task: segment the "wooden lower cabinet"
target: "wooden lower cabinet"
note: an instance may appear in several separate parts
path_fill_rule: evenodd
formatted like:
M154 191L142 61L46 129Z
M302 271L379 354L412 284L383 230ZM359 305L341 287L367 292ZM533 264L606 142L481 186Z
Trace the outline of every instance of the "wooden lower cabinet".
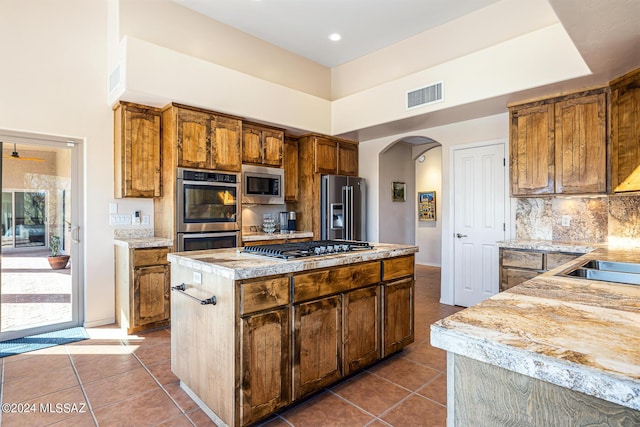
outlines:
M129 334L168 325L170 320L170 267L166 258L170 248L166 247L156 248L130 248L116 245L115 257L116 271L116 321L122 328L126 329Z
M574 259L582 255L581 253L559 252L555 252L532 250L501 248L499 252L500 282L499 289L501 292L509 289L535 277L549 270L553 269Z
M410 256L363 262L248 279L236 280L214 273L202 272L201 283L193 284L194 270L178 263L171 264L172 284L186 283L185 290L172 294L172 370L186 388L210 410L209 415L218 425L243 426L257 423L277 411L375 363L413 341L414 289L414 257ZM212 294L217 297L217 305L202 305L192 299L209 298Z
M338 295L318 300L293 306L294 317L293 382L293 391L294 399L298 399L336 381L342 377L342 295Z
M381 327L380 286L376 285L344 294L344 372L345 376L357 371L377 361L381 356L381 336L380 331Z
M387 356L398 351L414 341L414 278L410 277L388 283L384 285L384 349L383 356Z
M138 329L143 328L148 325L154 327L160 322L164 322L168 321L170 317L169 290L169 282L170 272L168 264L153 266L134 268L134 287L133 306L134 325Z
M240 417L242 425L246 425L258 420L291 402L290 388L289 317L289 307L263 313L252 315L242 319L241 329L242 343L242 368L241 413Z

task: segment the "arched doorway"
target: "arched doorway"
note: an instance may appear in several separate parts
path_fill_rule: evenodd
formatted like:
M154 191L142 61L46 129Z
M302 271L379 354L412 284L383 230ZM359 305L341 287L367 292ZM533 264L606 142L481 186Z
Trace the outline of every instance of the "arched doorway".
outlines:
M424 176L425 172L424 165L439 165L429 170L430 174L434 173L438 175L440 183L442 174L441 161L441 148L430 153L432 149L441 147L440 143L430 138L422 136L406 136L391 143L379 153L378 217L379 242L420 245L421 226L418 222L417 207L418 207L417 192L424 190L425 180ZM394 196L393 191L395 186L403 189L404 197L400 198ZM438 248L432 247L429 252L441 252L438 239ZM423 262L427 265L435 265L439 262ZM428 162L420 162L421 155ZM417 257L416 262L423 263Z

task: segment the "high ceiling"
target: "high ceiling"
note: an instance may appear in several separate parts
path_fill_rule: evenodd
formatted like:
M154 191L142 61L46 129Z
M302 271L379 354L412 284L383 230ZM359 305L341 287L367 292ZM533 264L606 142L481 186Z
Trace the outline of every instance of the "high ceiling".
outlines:
M504 112L509 103L603 84L633 69L640 67L640 0L170 0L176 3L332 69L342 69L381 52L396 52L395 59L400 61L418 54L429 68L468 55L504 41L517 39L522 35L559 23L568 36L591 73L577 78L561 79L554 83L536 84L536 74L532 75L532 83L528 89L515 93L502 94L485 100L429 113L431 126ZM389 133L424 128L425 121L422 115L379 125L360 132L360 137L372 138ZM538 65L547 63L554 68L553 58L532 58ZM329 41L328 36L335 31L343 36L338 42ZM500 58L499 63L508 64L511 58ZM439 40L430 40L431 34L439 34ZM391 63L385 70L395 69ZM413 48L407 51L407 41Z
M500 2L499 0L172 0L177 3L245 32L328 67L334 67L348 62L484 8ZM594 73L614 74L636 66L640 60L640 0L536 0L542 15L551 7L587 63ZM343 36L341 40L333 42L328 39L329 34L338 32ZM481 40L484 34L478 33L473 36ZM444 39L441 47L446 50L447 45ZM526 0L529 8L533 1Z
M334 67L385 47L499 1L497 0L286 0L173 0L177 3L245 32L328 67ZM338 32L343 38L336 42L329 40L328 35Z

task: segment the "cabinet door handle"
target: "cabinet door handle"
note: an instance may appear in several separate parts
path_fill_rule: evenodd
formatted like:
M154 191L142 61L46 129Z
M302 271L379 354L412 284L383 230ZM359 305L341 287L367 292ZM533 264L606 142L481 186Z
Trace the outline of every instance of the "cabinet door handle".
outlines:
M457 233L456 236L458 238L467 237L469 236L459 233Z
M179 292L188 297L199 302L202 305L216 305L217 303L217 299L215 295L207 299L202 300L191 295L185 292L186 286L183 282L182 284L175 286L171 287L171 290Z

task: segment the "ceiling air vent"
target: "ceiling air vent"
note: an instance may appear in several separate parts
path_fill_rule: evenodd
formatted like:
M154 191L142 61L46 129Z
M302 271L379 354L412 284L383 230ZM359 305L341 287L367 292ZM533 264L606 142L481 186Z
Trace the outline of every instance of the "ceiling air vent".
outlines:
M443 101L443 81L438 82L428 86L413 90L407 92L407 110L420 107L434 103Z

